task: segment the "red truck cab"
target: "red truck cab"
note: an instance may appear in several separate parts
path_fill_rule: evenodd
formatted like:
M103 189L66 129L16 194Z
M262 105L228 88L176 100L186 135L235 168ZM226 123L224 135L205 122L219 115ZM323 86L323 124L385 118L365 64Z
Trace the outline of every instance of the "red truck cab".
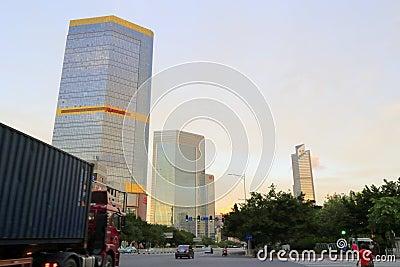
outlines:
M108 188L108 190L96 190L92 191L88 225L88 250L91 255L95 256L96 262L96 266L111 267L118 267L119 265L120 254L118 248L121 242L120 237L120 231L124 221L123 218L125 214L126 193L114 189ZM118 192L118 197L112 195L109 191Z

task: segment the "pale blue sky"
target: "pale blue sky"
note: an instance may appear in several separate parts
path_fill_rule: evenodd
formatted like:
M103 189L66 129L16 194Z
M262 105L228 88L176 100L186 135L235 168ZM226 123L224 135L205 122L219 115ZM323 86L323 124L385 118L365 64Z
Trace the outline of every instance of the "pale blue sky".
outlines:
M398 153L400 146L400 106L399 102L400 70L400 26L400 1L251 1L236 3L231 1L168 1L55 1L8 1L2 4L0 55L0 121L50 143L52 133L66 37L70 19L109 15L114 15L151 29L155 33L153 69L154 73L176 64L198 60L218 62L233 67L246 75L255 82L268 100L276 123L276 157L269 176L261 190L265 191L268 185L273 182L277 184L279 189L286 190L292 187L290 154L294 152L294 146L303 142L320 163L314 170L317 199L322 202L327 193L346 192L350 189L359 190L366 184L380 184L383 178L394 179L400 176L400 167ZM219 206L223 207L237 200L232 197L220 201ZM242 186L235 189L235 196L242 194Z

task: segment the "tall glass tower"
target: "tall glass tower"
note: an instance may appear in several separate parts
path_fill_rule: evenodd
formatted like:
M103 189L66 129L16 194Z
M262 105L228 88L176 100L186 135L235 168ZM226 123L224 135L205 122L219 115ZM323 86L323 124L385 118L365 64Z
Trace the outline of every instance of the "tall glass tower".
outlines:
M204 136L176 130L154 131L153 144L153 162L150 213L149 218L150 223L174 226L179 229L183 229L193 233L198 237L206 236L207 232L205 217L207 217L207 211L205 189L205 156ZM199 215L200 222L196 221Z
M147 155L150 100L151 93L149 85L138 90L141 85L151 76L152 70L153 31L114 16L99 17L71 20L67 37L53 137L53 145L83 159L96 162L107 169L107 184L118 189L128 191L128 207L142 218L146 219L146 210L147 200L145 190L147 182ZM122 142L122 134L124 130L124 146Z
M294 182L293 189L294 196L300 196L302 192L307 200L311 200L315 201L315 194L312 169L310 151L305 149L305 144L295 146L296 153L291 155L292 160L293 178Z

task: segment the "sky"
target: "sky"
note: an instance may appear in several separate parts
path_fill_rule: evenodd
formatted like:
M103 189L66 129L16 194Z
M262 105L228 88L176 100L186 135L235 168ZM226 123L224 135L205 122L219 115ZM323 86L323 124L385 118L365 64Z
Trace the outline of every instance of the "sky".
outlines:
M258 88L267 101L274 120L275 156L272 165L265 164L268 175L257 191L265 193L271 183L276 184L279 190L290 191L293 183L290 157L296 145L304 143L311 152L317 201L322 204L327 194L347 193L351 190L359 191L367 184L381 185L383 178L393 180L400 176L398 150L400 146L400 89L400 38L398 32L400 25L400 1L252 1L248 2L220 1L71 1L8 1L2 4L0 55L0 121L49 143L52 135L66 38L70 19L114 15L150 29L154 32L153 73L157 73L169 67L188 62L199 61L214 62L228 66L247 76ZM225 211L235 202L240 202L243 197L242 183L217 203L218 211ZM254 172L254 165L246 169L247 189ZM206 171L210 173L225 173L215 164ZM198 130L206 136L210 132ZM158 115L152 114L156 122ZM188 130L197 128L193 125Z

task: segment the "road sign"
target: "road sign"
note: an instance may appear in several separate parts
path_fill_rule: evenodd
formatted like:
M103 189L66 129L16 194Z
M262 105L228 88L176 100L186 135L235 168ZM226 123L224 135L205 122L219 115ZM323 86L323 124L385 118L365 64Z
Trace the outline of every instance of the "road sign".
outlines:
M252 235L248 235L246 236L247 240L252 240Z
M173 237L173 232L167 232L163 234L165 239L166 238L172 239Z
M195 237L194 239L193 237L193 242L201 242L202 240L203 239L199 237Z

